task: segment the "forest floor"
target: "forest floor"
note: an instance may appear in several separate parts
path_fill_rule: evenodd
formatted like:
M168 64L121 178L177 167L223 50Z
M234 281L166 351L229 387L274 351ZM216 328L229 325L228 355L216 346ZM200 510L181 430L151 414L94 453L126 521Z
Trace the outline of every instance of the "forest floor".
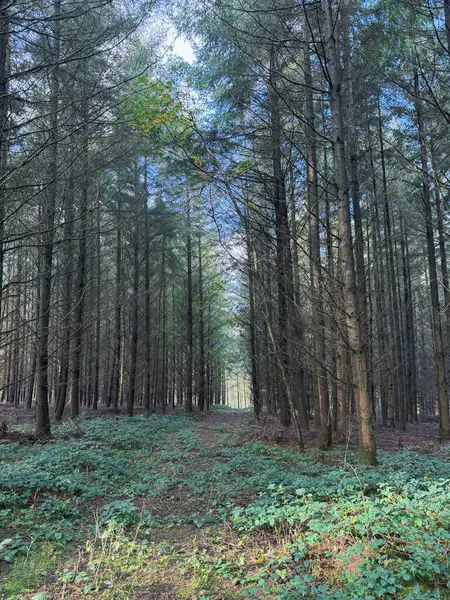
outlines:
M256 426L250 412L216 409L206 416L177 413L163 415L107 418L87 414L75 423L69 421L54 428L52 439L36 443L30 434L31 423L18 425L19 414L5 407L0 416L8 420L8 434L0 443L0 598L7 600L97 599L122 600L228 600L263 598L271 600L405 598L409 600L450 598L450 447L437 444L436 424L431 422L402 433L380 430L379 467L358 467L352 430L346 444L323 453L311 447L302 454L273 421ZM313 431L305 436L308 444L314 439Z

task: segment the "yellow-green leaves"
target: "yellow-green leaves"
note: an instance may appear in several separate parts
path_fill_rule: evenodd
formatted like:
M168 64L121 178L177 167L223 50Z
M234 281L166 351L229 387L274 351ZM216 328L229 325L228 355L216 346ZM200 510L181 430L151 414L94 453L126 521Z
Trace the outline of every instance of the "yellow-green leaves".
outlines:
M150 135L157 141L159 146L164 146L172 142L180 143L191 128L190 119L180 103L175 98L172 82L159 79L152 79L144 75L137 79L126 102L123 106L123 119L126 125L130 126L138 132L147 136Z

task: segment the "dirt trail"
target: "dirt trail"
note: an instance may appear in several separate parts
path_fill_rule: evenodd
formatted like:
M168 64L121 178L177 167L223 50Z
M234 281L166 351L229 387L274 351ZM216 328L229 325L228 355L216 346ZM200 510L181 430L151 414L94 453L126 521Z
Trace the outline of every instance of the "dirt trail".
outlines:
M201 415L199 422L190 427L200 439L202 443L205 447L215 447L218 442L218 436L221 434L229 434L235 432L237 428L251 423L254 415L250 412L238 411L216 411L218 412L208 413Z

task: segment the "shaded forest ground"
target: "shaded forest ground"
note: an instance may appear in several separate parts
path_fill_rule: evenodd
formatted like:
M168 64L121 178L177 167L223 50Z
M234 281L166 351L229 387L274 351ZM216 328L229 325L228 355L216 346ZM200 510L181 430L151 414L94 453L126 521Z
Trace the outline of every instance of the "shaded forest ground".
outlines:
M0 442L0 598L10 599L208 600L326 598L338 600L364 598L405 598L409 600L449 598L450 516L450 448L437 445L437 423L427 422L401 433L384 428L378 432L381 449L379 468L357 467L352 433L349 442L326 453L310 448L302 455L295 449L290 432L283 434L274 421L257 426L249 412L214 409L210 414L189 416L182 413L130 418L114 415L109 419L88 414L76 423L66 422L54 429L54 437L46 443L33 443L30 424L18 425L23 415L9 407L3 407L2 418L8 421L8 436ZM315 438L313 431L306 435L309 444Z
M267 416L262 417L259 424L255 422L252 411L243 409L239 410L213 407L209 412L195 414L196 418L201 419L203 423L210 425L216 421L232 423L235 431L244 428L243 436L247 440L261 441L295 447L296 435L293 427L285 428L280 426L278 419ZM419 423L408 423L405 432L397 427L383 426L379 420L376 424L377 447L388 450L397 450L403 447L417 446L426 450L440 443L439 424L438 417L426 415L420 417ZM35 410L18 407L8 404L0 404L0 438L2 434L1 426L7 430L6 438L19 440L24 437L33 436L32 430L35 419ZM95 411L86 408L82 413L83 418L93 418L97 416L113 418L117 418L125 413L125 409L109 409L102 407ZM357 445L357 424L353 418L346 433L345 439L338 441L338 445ZM316 446L318 438L318 431L313 420L310 425L310 430L302 433L307 446ZM177 409L173 410L169 409L167 414L187 415L184 410ZM134 413L144 415L144 410L137 408ZM163 413L158 407L158 415ZM25 429L18 426L26 424Z

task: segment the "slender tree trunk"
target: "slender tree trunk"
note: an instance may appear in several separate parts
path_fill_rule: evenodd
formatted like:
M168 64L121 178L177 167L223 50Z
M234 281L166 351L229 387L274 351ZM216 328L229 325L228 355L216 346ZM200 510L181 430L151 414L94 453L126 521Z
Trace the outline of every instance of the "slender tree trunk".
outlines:
M275 351L280 353L283 368L280 374L283 380L283 384L280 389L280 395L279 402L281 423L285 426L289 425L291 417L288 396L292 395L291 340L291 319L295 317L295 310L290 232L286 199L285 178L282 167L281 138L282 133L278 91L278 66L276 62L276 48L272 45L270 57L270 78L269 85L271 120L271 137L274 184L274 195L277 275L278 297L278 331L279 346Z
M193 293L192 270L192 254L191 219L191 207L189 190L186 190L186 204L187 226L187 241L186 245L187 263L187 342L186 379L186 409L191 412L193 408L193 348L194 344L193 335Z
M390 314L394 353L393 352L394 366L391 377L393 407L392 408L392 426L401 416L402 424L402 428L404 428L404 415L402 411L404 406L404 393L403 379L400 372L403 360L401 353L400 309L396 286L396 282L393 239L392 235L391 218L391 210L387 184L387 177L381 114L380 98L378 98L378 131L379 137L383 187L384 213L384 226L386 245L388 284L388 294L391 310Z
M338 381L337 372L337 362L338 346L342 345L337 334L336 328L335 310L331 309L329 313L327 320L329 331L334 333L338 344L326 343L328 371L328 385L330 390L331 408L333 415L333 430L338 432L338 388L342 393L343 385L342 381ZM333 247L333 235L331 223L331 208L329 188L328 149L325 145L323 151L323 172L325 207L326 252L326 262L328 282L324 289L328 288L335 288L335 265ZM327 135L325 124L324 102L322 101L321 106L323 129L324 135ZM343 435L342 427L339 436Z
M144 333L145 355L144 390L144 405L147 416L150 412L151 402L151 309L150 286L150 226L148 208L148 163L146 158L144 162L144 179L143 202L144 228L144 285L145 289L144 304Z
M198 402L199 410L203 411L205 406L205 340L204 307L204 285L203 262L203 252L200 234L198 237L198 258L199 278L198 282L199 288L199 354L198 377Z
M359 462L365 464L376 464L376 450L371 407L368 391L368 379L366 354L362 339L356 288L356 277L353 253L350 207L346 166L341 86L341 75L336 48L333 19L329 0L321 0L324 18L325 48L328 70L334 160L335 166L335 177L338 193L339 234L342 246L344 269L344 293L348 336L351 355L353 381L357 411L359 442Z
M54 231L56 202L58 191L58 140L60 80L59 71L60 50L61 0L55 0L53 14L54 18L53 47L52 51L54 62L51 79L51 104L49 144L50 166L48 174L49 178L48 187L45 193L46 197L42 209L42 224L40 278L40 299L39 314L37 326L37 362L36 385L36 437L50 436L49 399L49 334L53 264Z
M167 286L166 263L166 234L163 232L162 241L162 252L161 275L161 301L162 323L162 335L161 364L161 405L164 413L166 411L167 389L168 376L167 378Z
M251 246L249 227L248 222L246 234L247 240L247 257L249 300L249 322L250 348L251 381L252 389L253 406L256 419L259 419L261 411L261 401L260 378L259 372L256 323L255 306L254 288L255 272L257 272L257 263L256 254Z
M81 192L79 246L77 272L74 293L75 306L74 311L74 343L72 367L72 386L70 404L70 415L73 420L78 417L81 403L82 347L83 342L85 305L86 279L87 243L88 201L88 142L87 133L84 133L82 156L83 166L82 187ZM84 115L84 122L87 123L87 115Z
M443 344L442 327L437 274L436 253L434 242L433 221L428 166L428 154L422 109L419 93L418 72L416 68L414 76L415 80L415 101L418 135L420 145L422 180L422 193L425 217L429 282L433 321L433 328L435 351L435 357L437 373L438 404L440 420L440 432L441 440L448 440L450 436L449 425L449 404Z
M304 45L305 101L305 109L307 156L307 182L309 225L309 242L313 319L315 328L314 332L315 360L314 370L320 415L320 425L319 448L326 449L330 447L332 442L331 415L330 411L326 368L326 355L324 333L325 326L322 299L322 279L320 249L319 220L319 199L317 165L316 135L312 89L312 81L309 44Z
M30 375L29 384L27 392L26 407L27 409L31 409L33 400L33 394L35 390L36 377L37 363L37 336L33 343L32 350L32 356L30 366ZM37 324L39 319L40 303L40 278L38 275L36 282L36 313L35 315L36 321ZM41 248L38 252L38 265L41 262L40 257Z
M95 358L94 373L93 396L92 408L97 411L100 391L100 361L101 339L101 293L102 285L101 262L101 234L100 203L96 212L97 219L96 220L96 255L95 259L96 279L95 310Z
M387 343L386 316L383 310L383 302L385 299L384 276L384 262L381 247L380 221L378 205L378 190L370 131L369 121L367 120L368 135L369 143L369 157L370 161L373 193L372 212L371 216L372 224L371 233L372 241L374 272L374 288L375 304L377 324L376 329L378 332L378 372L381 374L379 378L380 401L382 424L386 426L388 419L388 408L391 403L388 398L391 387L388 382L389 378L390 369L387 363Z
M122 313L122 243L122 226L121 205L120 198L118 195L117 206L117 223L116 246L116 270L115 293L115 315L114 338L114 345L111 380L111 385L109 394L108 405L111 405L114 409L117 408L119 402L120 386L121 361Z
M72 293L73 283L73 249L74 215L73 205L74 199L73 180L71 175L66 196L66 204L65 217L66 221L65 230L65 271L63 281L64 300L63 311L63 321L62 325L63 335L63 341L61 347L61 354L60 369L58 381L55 411L55 420L60 421L63 414L66 402L69 376L70 358L70 351L72 332L72 303L73 297Z
M137 358L139 323L139 266L139 217L141 210L140 202L138 200L140 194L139 187L139 179L138 164L134 166L135 174L134 188L136 211L134 233L133 238L131 242L133 250L133 279L131 309L131 329L130 352L130 360L129 383L127 399L127 412L128 416L132 417L135 401L136 389Z
M348 145L350 162L350 188L355 235L354 239L355 261L357 285L357 295L359 311L359 317L361 332L361 340L366 358L370 401L372 406L374 402L370 392L371 388L371 373L369 367L369 340L367 294L366 272L364 258L364 242L363 225L361 211L361 198L358 171L358 150L353 87L353 68L351 55L348 7L345 11L344 41L343 46L344 61L347 74L347 117L349 141Z
M6 197L4 187L4 180L6 172L8 153L8 116L9 104L8 83L9 79L8 56L9 52L10 24L8 8L11 5L10 0L0 0L0 318L2 314L3 281L4 259L4 241L6 210Z
M416 372L416 347L414 321L414 313L411 282L411 277L409 261L409 253L407 233L404 223L402 223L402 259L404 287L405 325L405 330L406 346L407 350L406 354L407 364L406 372L407 392L409 416L410 421L417 422L417 395Z
M434 163L435 159L431 139L431 157L434 182L435 198L437 217L437 223L440 261L442 280L442 284L444 295L444 308L443 312L446 328L446 345L444 349L446 356L450 347L450 280L448 270L447 256L445 240L444 217L442 206L442 199L441 186L437 174L436 166Z

